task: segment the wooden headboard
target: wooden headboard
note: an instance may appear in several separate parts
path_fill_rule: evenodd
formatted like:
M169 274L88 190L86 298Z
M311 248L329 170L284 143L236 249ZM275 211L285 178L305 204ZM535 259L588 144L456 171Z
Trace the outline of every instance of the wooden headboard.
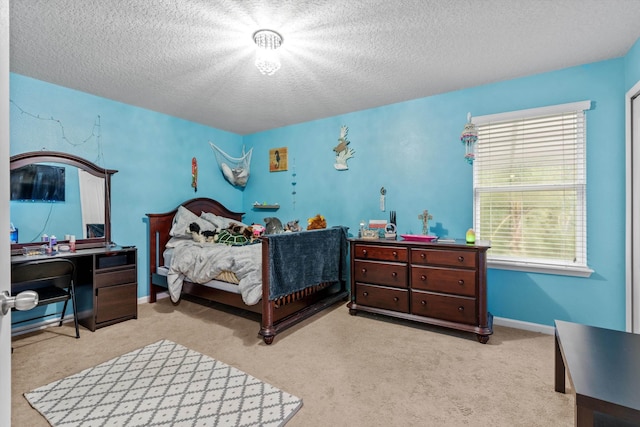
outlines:
M216 200L205 198L195 198L185 202L178 206L170 212L156 214L152 213L145 214L149 219L149 244L150 278L156 271L157 267L162 264L160 258L165 247L170 238L169 234L172 225L173 219L181 205L198 216L203 212L209 212L219 216L233 219L241 222L244 213L234 212L228 209Z

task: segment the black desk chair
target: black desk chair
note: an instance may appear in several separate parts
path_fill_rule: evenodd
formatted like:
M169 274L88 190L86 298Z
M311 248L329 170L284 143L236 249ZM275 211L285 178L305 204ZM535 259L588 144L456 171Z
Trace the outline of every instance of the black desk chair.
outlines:
M75 265L70 260L59 258L57 259L39 260L12 265L11 276L12 293L15 295L24 290L34 290L39 294L39 300L37 306L41 306L65 301L61 312L45 314L13 323L17 324L54 315L60 315L59 327L63 322L69 299L72 303L76 335L79 339L79 333L77 309L75 293Z

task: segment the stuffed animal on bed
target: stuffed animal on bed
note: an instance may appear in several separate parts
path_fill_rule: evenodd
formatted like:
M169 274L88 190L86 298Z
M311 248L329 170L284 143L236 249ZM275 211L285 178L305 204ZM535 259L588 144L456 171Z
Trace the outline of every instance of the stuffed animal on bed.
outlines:
M266 217L268 218L264 218L265 226L265 234L276 234L283 233L284 231L281 221L278 218L274 217Z
M253 237L256 239L262 236L265 232L265 227L259 224L252 223L250 227L252 229L253 233Z
M241 246L256 243L257 239L253 226L247 226L231 222L227 228L220 230L217 242L233 246Z
M317 214L315 217L309 218L307 222L308 222L307 230L322 229L326 228L327 225L324 216Z
M246 239L251 240L253 239L253 229L249 226L231 222L227 228L231 234L236 235L243 235Z
M200 225L194 222L189 225L189 232L192 236L193 240L200 243L208 242L212 243L217 241L218 233L214 230L201 230Z
M290 232L298 232L303 230L299 224L299 220L297 218L296 220L290 221L286 223L284 230Z

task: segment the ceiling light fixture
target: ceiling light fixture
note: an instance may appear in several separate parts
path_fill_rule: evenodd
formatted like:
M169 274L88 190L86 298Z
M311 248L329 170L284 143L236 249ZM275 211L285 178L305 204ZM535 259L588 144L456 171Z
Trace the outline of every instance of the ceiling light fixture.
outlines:
M254 41L258 49L257 49L255 65L262 74L267 75L273 75L281 66L276 50L281 46L283 39L279 33L271 30L264 29L256 31L253 35Z

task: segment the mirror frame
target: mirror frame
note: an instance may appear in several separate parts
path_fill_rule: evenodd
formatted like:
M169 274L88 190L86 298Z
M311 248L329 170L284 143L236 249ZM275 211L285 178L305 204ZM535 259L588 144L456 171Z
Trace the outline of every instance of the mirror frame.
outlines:
M110 221L111 217L110 211L111 201L111 176L119 171L103 168L83 158L68 153L51 151L35 151L18 154L10 157L10 171L24 166L36 163L48 162L53 163L60 163L77 167L97 177L105 179L105 191L104 236L100 238L77 239L76 244L77 249L88 248L103 247L111 243L111 225ZM42 244L42 242L31 242L29 243L21 243L11 244L11 255L22 254L22 248L32 246L37 246Z

